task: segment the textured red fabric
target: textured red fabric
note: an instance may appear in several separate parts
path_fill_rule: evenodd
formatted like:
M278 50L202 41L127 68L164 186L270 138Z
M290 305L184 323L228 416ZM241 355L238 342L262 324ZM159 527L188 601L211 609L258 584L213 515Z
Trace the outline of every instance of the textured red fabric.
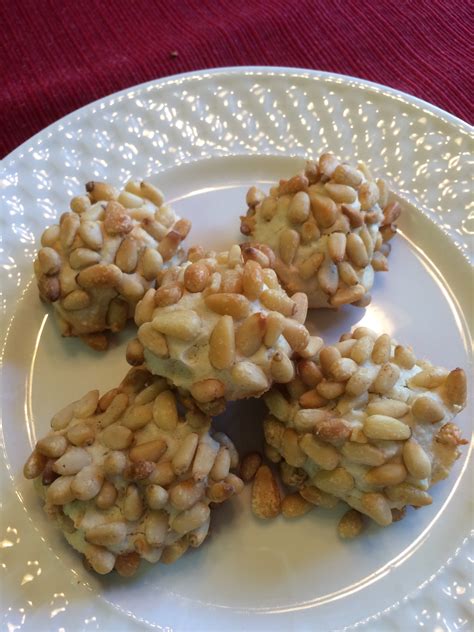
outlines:
M4 0L0 2L2 86L0 93L0 155L4 155L47 125L68 113L100 97L147 80L181 72L210 67L240 65L278 65L319 69L347 74L379 82L421 97L466 120L472 120L472 87L470 71L470 31L472 3L468 0L98 0Z

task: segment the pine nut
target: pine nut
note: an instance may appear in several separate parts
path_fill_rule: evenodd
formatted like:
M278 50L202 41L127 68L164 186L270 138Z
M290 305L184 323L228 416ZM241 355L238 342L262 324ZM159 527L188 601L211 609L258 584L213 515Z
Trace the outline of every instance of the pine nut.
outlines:
M87 423L81 422L69 428L66 434L67 438L70 442L72 444L80 447L92 444L94 440L95 436L95 432L93 428L89 425Z
M406 415L409 410L409 406L404 402L394 399L380 399L378 400L374 400L369 403L366 410L367 415L384 415L396 418L400 418Z
M254 186L249 188L249 189L246 195L246 202L248 206L252 208L256 206L264 200L265 194L261 190Z
M407 473L406 469L402 464L392 463L388 463L377 467L375 467L368 471L365 476L365 481L370 485L379 486L383 486L383 487L400 484L406 479Z
M309 502L315 505L330 509L335 507L338 504L339 500L338 498L321 490L314 486L310 485L307 485L302 487L299 491L300 495Z
M105 510L111 508L115 503L118 494L116 489L114 485L110 482L106 480L103 484L99 493L95 498L95 503L98 509Z
M349 259L356 267L363 268L369 264L369 260L366 248L364 243L359 235L355 233L350 233L347 238L346 251Z
M127 528L125 522L109 522L109 523L98 525L87 529L85 533L85 539L90 543L103 546L118 545L122 543L125 539L127 534Z
M179 476L185 473L190 468L198 445L199 437L196 433L189 433L184 439L172 459L172 466L175 474Z
M171 528L177 533L183 535L199 527L209 519L210 514L210 510L208 506L202 502L198 502L191 508L182 512L171 518L170 523Z
M314 253L308 258L301 263L300 263L298 267L299 273L302 279L307 280L311 278L319 269L324 259L324 253Z
M118 420L125 410L128 404L128 396L124 393L117 393L114 397L104 413L100 416L99 421L99 425L102 429L108 426Z
M364 423L363 430L365 434L369 439L382 440L393 440L398 441L408 439L411 435L411 431L410 427L401 421L391 417L383 415L372 415L367 417Z
M208 267L203 262L196 262L187 267L184 274L184 284L187 290L194 293L202 291L208 283L210 275ZM240 248L239 250L239 256L240 254Z
M199 482L204 480L210 472L214 464L220 445L209 436L205 434L200 441L197 448L192 467L192 474L195 481Z
M165 452L167 447L166 441L162 439L157 439L134 446L129 452L129 457L132 462L137 463L141 461L147 461L154 462L158 461Z
M145 348L150 350L156 356L163 358L169 357L168 345L165 338L162 333L158 332L150 322L146 322L139 327L138 332L138 338L140 342Z
M123 505L123 514L126 520L133 521L139 520L143 513L144 508L143 505L138 488L135 484L129 484L126 490Z
M132 431L135 431L140 429L147 425L153 418L153 405L150 401L148 404L135 404L125 411L121 420L121 424Z
M331 297L329 301L332 307L339 307L346 304L356 303L361 300L364 296L366 292L365 288L362 284L357 284L348 288L341 288Z
M306 455L301 448L298 442L298 435L293 428L285 428L281 442L281 454L287 463L295 467L303 467L306 461Z
M331 295L335 294L338 288L339 281L339 277L337 265L329 259L325 259L318 269L317 274L318 283L325 294Z
M384 216L382 226L391 225L397 220L401 213L401 208L398 202L393 202L383 207L383 212Z
M370 336L363 336L356 341L351 350L350 356L357 364L362 364L368 360L372 353L374 346L374 339Z
M449 373L446 379L445 386L445 392L447 400L451 405L464 406L466 402L467 394L467 380L466 375L463 369L457 368Z
M104 471L107 476L114 476L122 474L126 467L128 462L126 455L122 452L118 451L114 451L109 453L104 460Z
M71 485L74 478L73 476L60 476L53 481L48 487L46 491L46 501L52 505L63 505L73 501L76 497Z
M299 233L294 230L290 229L285 229L280 233L279 244L279 253L281 258L286 265L291 265L296 255L299 246L300 240Z
M394 387L400 376L400 368L396 365L391 363L387 363L382 365L380 370L371 387L371 391L382 394L386 393Z
M301 225L300 230L301 240L303 244L307 244L312 242L318 240L321 234L317 224L314 219L310 219Z
M323 228L327 228L336 222L337 215L337 206L331 198L311 191L310 195L311 209L314 217L318 225Z
M326 183L325 186L326 193L328 194L331 199L338 203L350 204L356 201L357 197L357 192L351 187L346 185L333 183Z
M41 454L49 458L58 458L62 456L66 451L68 444L67 440L63 435L57 434L50 434L38 441L36 445L36 450Z
M346 392L351 395L355 396L359 396L366 392L376 377L378 372L377 367L360 367L349 380L346 385Z
M77 276L77 281L79 285L86 289L91 288L112 288L118 285L122 277L122 272L118 267L112 264L105 264L99 263L83 269Z
M246 396L255 396L268 389L269 385L268 380L264 372L255 364L249 361L241 361L234 365L231 372L231 375L235 385L239 387L248 394Z
M200 546L206 538L208 534L210 523L210 519L208 519L198 527L191 531L186 534L186 538L188 542L191 547L196 548Z
M372 266L376 272L384 271L388 271L389 267L387 258L379 251L378 251L373 254L371 261Z
M161 556L160 561L165 564L169 564L173 563L179 559L186 552L189 547L189 544L186 538L182 538L174 543L165 547Z
M270 368L271 374L275 382L280 383L289 383L293 378L295 373L293 364L286 354L277 351L273 356L271 361Z
M310 201L309 197L307 193L303 191L298 191L293 197L290 203L288 211L288 216L291 222L295 224L300 224L306 221L310 214Z
M65 213L61 216L60 223L59 237L60 239L61 245L64 251L68 251L71 247L73 243L80 225L80 220L77 214L73 213Z
M421 371L412 377L409 382L409 386L415 386L429 389L436 388L445 382L448 376L448 371L444 368L432 366Z
M417 479L421 479L430 478L431 474L431 462L427 454L424 450L414 439L411 439L405 443L403 447L403 460L411 476Z
M328 403L328 400L317 392L314 388L302 394L299 398L299 403L302 408L307 408L311 409L316 408L320 408L324 406Z
M283 316L278 312L272 311L267 315L266 320L266 329L264 337L264 344L268 347L273 347L282 333L285 323Z
M191 387L191 394L199 403L208 403L225 396L225 384L219 380L210 378L196 382Z
M328 237L328 253L331 259L336 263L342 262L345 256L346 246L347 239L345 234L338 232L332 232Z
M316 486L324 492L338 496L343 496L349 493L354 488L354 479L346 469L342 467L338 467L330 471L324 470L317 471L313 479L313 481Z
M445 413L443 407L434 399L428 395L426 396L418 396L412 405L412 412L416 419L425 423L436 423L444 419Z
M299 517L314 509L314 505L306 500L297 492L288 495L284 497L281 503L281 511L283 516L290 519Z
M176 398L173 392L169 390L165 390L158 395L155 400L153 406L153 419L156 425L161 429L168 431L172 431L177 427L178 421L178 414Z
M48 458L36 450L34 450L26 462L23 469L23 475L28 479L33 479L39 476L43 471L46 465Z
M59 254L53 248L49 247L44 247L39 250L38 255L38 260L40 269L42 274L49 275L55 275L59 273L61 266L61 260Z
M144 348L138 339L133 339L128 343L126 351L126 357L127 363L133 366L140 366L144 361Z
M357 169L345 164L341 164L337 166L332 175L332 179L335 183L340 184L347 185L351 187L356 188L360 186L362 182L363 177L361 173Z
M101 442L107 447L114 450L119 450L126 449L132 443L133 437L133 433L126 427L114 424L105 429L102 433L100 437Z
M345 390L345 384L338 382L323 380L316 387L316 391L319 395L327 400L335 399L343 394Z
M389 335L383 334L377 338L373 346L372 356L372 361L377 364L384 364L389 362L391 353L391 339Z
M324 470L334 470L337 466L339 464L340 458L338 451L332 446L319 440L311 434L306 434L300 439L299 444L301 448L309 458L313 460L318 466Z
M376 467L382 465L385 460L385 456L381 450L369 444L359 444L351 442L346 442L341 449L343 456L354 463Z
M286 428L273 417L267 417L264 421L264 429L265 441L271 446L277 449L280 449L283 440L283 436Z
M319 337L315 336L310 336L310 338L307 347L303 350L299 350L299 354L302 358L307 359L314 358L317 354L323 344L323 340Z
M266 326L266 318L264 314L260 312L256 312L250 316L241 324L236 333L235 338L235 343L237 348L242 355L249 357L255 354L262 344Z
M350 358L340 358L331 364L329 371L331 375L336 382L343 382L348 380L355 374L358 369L358 365Z
M239 320L248 316L250 309L250 305L248 299L239 294L223 293L217 293L206 296L205 301L208 308L221 315L228 315L238 320Z
M71 483L71 490L77 499L85 501L94 498L99 492L102 486L104 480L104 476L102 471L97 465L91 464L82 468L74 477Z
M76 474L84 467L91 463L91 458L89 454L85 449L78 447L69 447L65 453L60 458L56 460L52 468L53 471L61 475L72 475Z
M314 387L323 379L323 375L320 369L315 362L308 360L300 360L297 365L298 373L304 384L310 387Z
M411 348L397 345L394 352L394 362L403 368L409 369L413 368L416 362L416 357Z
M392 515L391 510L386 498L381 493L366 493L362 495L361 502L363 511L371 518L381 526L389 526L392 522Z
M272 472L268 466L263 465L258 468L252 486L252 511L257 518L264 519L268 519L276 517L280 513L281 505L280 493L277 482Z
M216 457L214 463L210 472L210 478L215 481L219 481L224 479L229 473L231 462L230 452L226 447L220 446Z
M338 535L343 539L352 539L358 536L362 532L364 525L362 515L358 511L351 509L344 514L339 522L337 529L338 529Z
M407 505L411 505L417 507L427 506L432 504L432 498L428 493L417 488L407 483L402 483L398 485L389 487L385 491L385 492L390 500L394 502L401 502Z

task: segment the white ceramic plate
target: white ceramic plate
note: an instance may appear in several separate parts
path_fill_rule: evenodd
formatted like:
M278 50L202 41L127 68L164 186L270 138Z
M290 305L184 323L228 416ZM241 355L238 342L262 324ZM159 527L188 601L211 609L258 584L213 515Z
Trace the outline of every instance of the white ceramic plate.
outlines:
M32 262L42 229L57 219L88 179L102 179L121 185L132 175L149 178L163 189L178 211L194 221L190 242L223 249L239 238L239 221L247 186L256 182L265 184L297 171L304 156L314 156L329 148L344 159L363 158L376 173L386 174L399 194L414 204L405 208L390 260L391 273L377 276L373 302L366 311L350 307L335 313L321 311L312 314L312 327L331 341L359 322L394 335L437 363L469 369L473 317L471 298L472 215L468 216L470 185L467 158L473 149L467 125L428 104L386 88L347 77L293 69L239 68L192 73L148 83L91 104L43 131L4 160L1 176L5 337L3 353L2 566L2 598L5 630L135 630L144 626L177 630L329 630L358 628L376 630L456 630L470 626L468 535L472 511L467 448L449 479L434 488L434 503L388 529L374 528L354 543L339 542L336 535L337 512L316 511L295 522L262 523L251 517L246 494L215 514L212 539L171 567L150 567L133 581L90 576L42 512L31 485L22 479L21 467L37 437L46 432L52 413L90 388L109 389L127 371L123 351L132 327L106 355L97 355L75 341L61 339L51 317L40 304L32 277ZM259 401L231 406L227 419L220 420L242 448L259 444ZM470 435L468 410L458 418L465 437Z

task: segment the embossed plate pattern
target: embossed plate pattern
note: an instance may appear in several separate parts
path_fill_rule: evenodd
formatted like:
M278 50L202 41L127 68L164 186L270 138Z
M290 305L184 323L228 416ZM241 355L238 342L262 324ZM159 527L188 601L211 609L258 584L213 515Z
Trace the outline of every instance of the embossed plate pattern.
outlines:
M195 226L191 241L222 248L238 238L238 219L247 186L256 181L267 183L298 168L302 157L316 155L328 147L344 159L363 158L376 173L385 173L406 204L388 275L376 283L373 303L364 313L351 308L340 313L312 315L313 326L331 340L359 321L389 332L439 363L469 368L472 330L472 236L474 228L468 160L473 151L470 127L432 106L396 91L351 78L305 70L268 68L238 68L190 73L138 86L89 105L41 132L6 158L1 166L2 300L4 327L2 394L2 612L7 630L139 630L142 626L178 630L291 629L450 630L468 629L472 620L469 528L472 514L468 449L455 467L452 478L435 489L433 506L413 513L389 530L373 529L355 544L342 544L335 537L336 516L315 512L295 523L260 524L250 516L246 494L216 516L213 536L207 544L171 568L150 568L132 582L90 577L41 511L30 485L21 479L21 466L36 436L45 432L52 412L91 387L110 388L124 372L123 345L132 328L105 356L96 356L73 341L60 340L51 318L37 300L31 268L41 231L61 214L86 180L102 178L120 185L130 176L149 177L166 191L179 212L190 216ZM229 412L238 444L252 444L255 403L233 408ZM466 437L470 434L468 410L458 419Z

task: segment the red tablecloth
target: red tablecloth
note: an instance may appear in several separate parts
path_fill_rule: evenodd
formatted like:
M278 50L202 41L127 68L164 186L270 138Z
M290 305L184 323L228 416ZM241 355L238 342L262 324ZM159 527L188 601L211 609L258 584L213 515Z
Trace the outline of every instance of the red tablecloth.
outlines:
M116 0L4 0L0 4L0 63L3 67L0 95L0 156L4 155L44 127L77 108L105 95L147 80L190 70L220 66L245 65L272 65L306 67L353 75L392 86L427 100L466 120L472 120L472 87L469 63L471 6L469 0Z

